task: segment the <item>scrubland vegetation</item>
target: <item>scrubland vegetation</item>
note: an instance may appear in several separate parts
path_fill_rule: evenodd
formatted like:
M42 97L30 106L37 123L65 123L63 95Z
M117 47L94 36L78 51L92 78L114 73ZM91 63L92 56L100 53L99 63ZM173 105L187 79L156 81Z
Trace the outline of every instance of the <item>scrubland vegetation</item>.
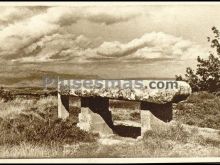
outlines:
M77 116L71 120L63 121L57 118L57 100L56 96L49 96L36 99L37 98L22 98L18 97L7 101L1 96L0 107L0 158L12 158L61 157L157 157L202 156L219 156L220 140L213 140L206 138L184 131L180 125L174 125L171 130L163 132L148 132L142 140L133 139L129 139L118 137L119 141L117 144L106 145L99 142L98 135L88 133L81 130L76 126L77 120ZM219 115L220 117L219 104L220 97L204 92L194 93L185 101L178 103L175 107L175 112L174 116L177 121L188 124L217 129L219 129ZM107 140L111 143L111 138ZM117 107L117 105L113 105L112 107ZM131 108L135 106L131 104ZM68 145L71 146L68 150Z
M196 92L194 93L188 97L188 99L184 101L177 104L174 108L175 111L174 116L175 120L179 121L179 122L191 125L195 125L201 127L206 127L210 128L219 129L220 131L220 96L217 96L211 93L205 92Z
M36 152L37 156L43 156L48 153L47 151L51 148L61 147L65 144L71 144L79 142L90 142L95 141L97 135L92 135L85 132L76 127L77 118L65 121L57 119L57 98L54 96L48 96L40 99L32 98L28 99L20 98L19 97L9 101L7 101L3 98L1 98L0 103L0 147L0 157L4 157L5 154L10 153L8 156L15 154L22 155L31 154L32 151ZM53 155L52 151L50 156ZM11 150L14 148L16 150Z

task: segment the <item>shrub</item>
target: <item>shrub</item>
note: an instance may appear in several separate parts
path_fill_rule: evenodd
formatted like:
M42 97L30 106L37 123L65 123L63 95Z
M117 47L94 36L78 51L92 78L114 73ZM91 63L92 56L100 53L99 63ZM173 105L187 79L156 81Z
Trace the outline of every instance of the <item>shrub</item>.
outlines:
M46 144L56 143L60 144L75 143L80 141L89 142L96 140L96 136L88 133L79 129L76 125L78 121L73 119L64 121L60 119L57 119L57 107L52 103L53 99L51 98L43 98L41 99L51 100L51 104L43 106L45 101L40 100L35 103L40 107L26 107L27 109L18 114L14 115L5 116L5 118L0 118L0 145L5 144L11 144L9 145L19 144L22 142L27 142L31 143Z
M12 94L10 93L11 92L6 90L2 87L0 87L0 99L2 99L6 102L12 100L13 98Z
M186 70L185 78L184 78L180 75L181 76L176 76L176 80L178 81L180 80L187 81L190 85L191 86L193 91L203 91L216 92L220 91L220 42L220 33L216 27L213 27L212 29L214 36L212 39L208 36L208 42L211 42L211 48L215 48L216 53L214 53L210 52L208 59L202 59L202 58L198 56L197 59L198 62L196 72L192 69L189 66Z
M74 143L81 141L87 141L85 142L93 141L95 140L95 136L81 130L77 127L75 123L69 120L65 121L60 120L60 119L49 121L43 122L37 118L36 118L32 116L19 116L18 118L9 120L8 121L4 120L2 120L0 124L1 128L0 129L1 133L0 138L0 144L18 144L22 142L37 143L46 144L57 143L61 144Z

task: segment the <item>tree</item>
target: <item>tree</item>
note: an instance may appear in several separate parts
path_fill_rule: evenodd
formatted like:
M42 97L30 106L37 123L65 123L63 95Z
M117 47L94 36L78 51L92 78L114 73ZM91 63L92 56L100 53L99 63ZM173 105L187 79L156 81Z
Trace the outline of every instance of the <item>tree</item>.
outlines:
M188 82L192 88L193 91L204 91L215 92L220 91L220 34L219 30L215 27L213 27L212 30L214 37L212 38L208 37L208 42L212 43L211 44L210 46L215 50L215 53L214 53L210 51L210 53L208 59L202 59L202 58L198 56L197 59L198 64L197 65L196 71L195 71L189 67L186 70L185 78L182 78L182 76L176 76L176 80L183 80Z

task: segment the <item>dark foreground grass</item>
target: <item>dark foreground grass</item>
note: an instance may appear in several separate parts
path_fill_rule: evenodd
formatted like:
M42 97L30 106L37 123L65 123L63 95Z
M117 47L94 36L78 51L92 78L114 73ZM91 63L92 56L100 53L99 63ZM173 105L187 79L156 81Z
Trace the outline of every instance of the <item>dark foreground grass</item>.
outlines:
M65 144L52 143L45 145L40 144L36 145L28 143L20 143L20 144L11 146L5 145L0 148L0 157L9 158L63 158L61 157L70 158L139 158L162 157L209 157L220 156L219 150L220 144L220 140L212 141L199 137L195 134L191 134L187 132L179 125L175 125L169 130L162 132L150 131L145 134L142 140L138 140L126 138L117 137L113 139L107 137L108 144L104 144L99 141L87 142L82 142L72 143L71 145ZM118 142L114 143L117 138Z
M82 141L85 142L89 142L94 140L95 138L90 134L81 130L77 127L76 128L76 124L71 121L67 121L55 120L42 122L42 121L36 118L29 119L32 117L23 117L23 116L16 119L8 120L9 121L3 120L1 121L0 126L0 132L1 130L0 139L0 145L4 145L7 144L12 145L19 144L23 142L26 142L34 144L46 144L46 145L51 143L66 144L70 144Z
M23 99L16 99L9 102L2 102L1 107L1 114L5 117L0 117L0 145L16 145L20 144L24 142L39 145L47 145L52 143L61 144L70 144L80 142L88 142L95 141L97 135L90 134L86 132L81 130L76 126L77 122L77 115L73 116L72 118L65 121L57 118L57 111L56 98L51 96L48 98L42 98L39 100L29 100L29 103ZM17 104L21 105L20 109L23 109L19 113L14 111L19 111L19 108L16 109ZM77 109L74 111L79 112ZM12 111L11 113L8 112Z
M217 129L220 129L220 96L217 96L213 94L206 92L196 92L189 96L187 100L183 102L178 103L175 108L175 119L179 122L191 125L195 125L201 127L205 127Z
M174 125L168 130L160 132L155 131L155 130L147 132L144 137L140 140L118 137L119 141L115 144L115 139L105 139L110 144L105 144L98 139L96 135L85 132L76 127L77 120L77 114L73 115L70 120L63 121L57 118L57 98L53 96L36 99L30 99L18 98L7 101L4 100L0 101L0 158L59 158L63 157L68 158L88 158L95 157L102 158L145 157L195 157L220 156L219 147L220 149L220 137L215 140L207 138L201 137L195 132L186 132L180 124ZM181 122L185 123L194 118L194 125L206 124L207 119L203 119L205 115L210 114L214 117L211 121L211 128L217 128L217 119L213 116L219 114L218 108L219 104L219 98L215 96L203 94L200 97L194 94L185 102L179 103L177 106L179 113L177 117ZM79 109L74 109L75 114L79 112ZM198 115L196 115L201 113L203 118ZM192 107L189 111L188 107ZM205 108L201 111L201 107ZM207 107L209 111L205 111ZM191 113L191 116L186 115ZM182 112L188 112L186 114Z

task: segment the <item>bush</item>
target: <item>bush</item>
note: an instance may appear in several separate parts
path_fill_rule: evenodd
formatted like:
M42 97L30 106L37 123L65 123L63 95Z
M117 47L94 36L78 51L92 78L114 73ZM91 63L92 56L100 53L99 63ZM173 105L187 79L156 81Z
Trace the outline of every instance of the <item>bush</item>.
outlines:
M63 121L58 119L56 120L43 122L36 118L32 118L30 115L29 117L19 116L19 118L10 120L9 121L3 120L2 120L0 124L1 128L0 129L1 133L0 138L0 144L11 144L11 145L15 144L19 144L22 142L49 144L53 143L64 144L75 143L80 141L84 141L88 142L93 141L95 140L95 136L92 135L79 129L76 125L76 124L69 120L70 121Z
M19 114L6 116L4 119L0 117L0 145L7 144L11 145L18 144L22 142L26 142L36 144L48 144L55 143L62 144L75 143L80 141L87 142L95 141L96 137L94 134L90 134L86 132L81 130L76 126L77 122L77 119L73 119L64 121L57 118L57 107L52 104L53 98L48 98L43 98L43 100L39 100L36 104L40 107L39 108L33 107L28 107ZM42 104L46 99L48 102L44 107ZM48 100L51 100L51 105L49 105L49 101Z
M193 91L203 91L216 92L220 91L220 42L220 33L216 27L213 27L212 29L214 36L214 38L212 38L208 37L208 42L211 42L211 48L213 48L217 51L214 53L210 52L208 59L202 59L202 58L198 56L197 60L198 62L196 72L194 72L194 70L189 67L186 70L185 78L184 78L180 75L181 76L176 76L176 81L182 80L188 82L192 88Z
M1 87L0 88L0 99L2 99L6 102L12 100L13 98L12 94L10 93L11 92L3 89L5 88Z

